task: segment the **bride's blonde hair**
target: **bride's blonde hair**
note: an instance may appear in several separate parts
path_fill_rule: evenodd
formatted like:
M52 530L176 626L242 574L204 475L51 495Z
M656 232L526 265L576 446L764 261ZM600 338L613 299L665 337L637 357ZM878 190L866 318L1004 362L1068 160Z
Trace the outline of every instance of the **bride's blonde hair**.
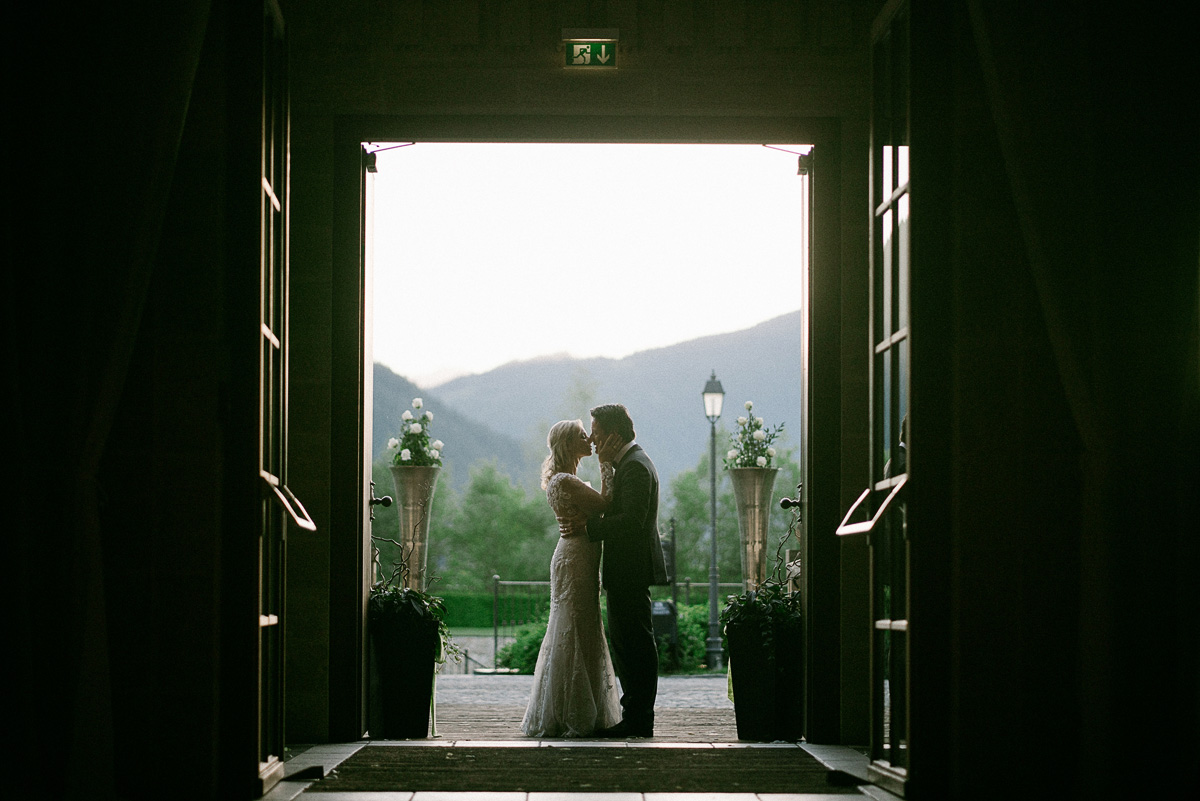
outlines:
M550 477L560 472L570 472L578 463L578 459L574 456L572 446L574 438L580 433L586 434L582 421L578 419L559 421L552 426L547 437L547 445L550 453L543 462L541 470L541 488L546 490Z

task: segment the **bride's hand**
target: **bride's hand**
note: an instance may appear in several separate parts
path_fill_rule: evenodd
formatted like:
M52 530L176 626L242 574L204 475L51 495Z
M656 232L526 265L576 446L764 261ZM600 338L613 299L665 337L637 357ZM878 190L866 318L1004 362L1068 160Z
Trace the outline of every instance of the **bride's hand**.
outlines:
M619 435L614 433L607 436L603 442L597 445L597 455L600 462L605 463L610 463L614 461L617 455L624 446L624 442Z

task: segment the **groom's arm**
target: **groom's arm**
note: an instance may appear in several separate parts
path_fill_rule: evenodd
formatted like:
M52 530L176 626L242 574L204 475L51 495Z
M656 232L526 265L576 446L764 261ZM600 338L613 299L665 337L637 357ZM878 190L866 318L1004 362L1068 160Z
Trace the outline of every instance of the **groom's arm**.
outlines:
M651 503L652 493L652 479L645 465L628 459L617 472L616 479L618 490L615 494L620 500L602 515L594 515L588 518L587 532L590 541L612 541L635 536L644 522Z

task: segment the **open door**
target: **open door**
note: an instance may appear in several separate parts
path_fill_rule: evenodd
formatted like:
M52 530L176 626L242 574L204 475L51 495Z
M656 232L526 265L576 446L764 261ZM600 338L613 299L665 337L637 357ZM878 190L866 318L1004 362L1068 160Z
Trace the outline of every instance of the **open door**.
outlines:
M910 274L909 89L909 10L907 0L891 0L874 23L872 43L871 185L870 290L870 483L849 510L838 529L839 536L867 537L870 565L870 774L873 782L903 796L910 780L909 678L910 659L909 596L910 559L905 488L909 477L907 420L909 392L909 278Z
M263 85L261 156L261 214L259 304L259 388L258 465L263 492L258 547L259 574L258 715L258 792L265 793L282 778L284 745L284 581L286 561L286 535L290 525L311 531L316 527L302 505L288 487L288 304L289 286L288 247L288 103L287 44L283 18L274 0L263 3Z

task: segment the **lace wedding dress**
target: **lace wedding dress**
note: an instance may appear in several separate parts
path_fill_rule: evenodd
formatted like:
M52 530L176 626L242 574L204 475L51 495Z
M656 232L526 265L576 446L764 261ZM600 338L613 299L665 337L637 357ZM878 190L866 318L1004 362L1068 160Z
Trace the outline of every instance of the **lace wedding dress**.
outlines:
M546 634L537 660L531 697L522 723L522 729L528 736L549 737L582 737L619 722L621 714L615 676L603 629L599 601L600 544L589 541L585 535L559 538L551 563L551 606ZM577 512L571 500L572 485L584 486L580 478L570 473L558 473L551 477L547 486L547 499L557 516L570 516Z

